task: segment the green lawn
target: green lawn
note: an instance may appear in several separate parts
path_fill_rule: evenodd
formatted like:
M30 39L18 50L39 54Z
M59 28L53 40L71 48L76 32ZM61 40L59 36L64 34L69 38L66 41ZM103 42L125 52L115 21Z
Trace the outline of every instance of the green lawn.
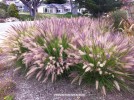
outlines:
M44 14L38 13L36 17L36 19L48 18L55 17L61 18L65 18L78 17L75 15L70 14L72 13L62 14ZM31 17L29 13L19 13L20 17L20 20L24 21L25 20L31 20L35 19Z

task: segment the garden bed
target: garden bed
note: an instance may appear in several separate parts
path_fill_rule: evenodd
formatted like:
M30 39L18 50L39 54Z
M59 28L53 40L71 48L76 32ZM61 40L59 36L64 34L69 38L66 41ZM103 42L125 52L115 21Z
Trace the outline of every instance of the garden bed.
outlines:
M132 41L134 37L128 37L120 32L116 32L112 30L111 25L104 21L103 19L101 23L100 20L95 20L82 17L84 18L75 18L69 19L65 18L59 19L57 18L47 19L40 21L36 21L32 23L24 23L17 26L12 26L12 28L8 31L8 35L5 39L1 45L2 53L7 55L5 56L1 55L0 57L7 60L0 60L0 63L7 66L15 65L15 72L19 73L12 77L16 84L17 91L16 92L16 100L26 99L31 100L35 99L40 100L49 100L54 98L60 100L69 98L70 100L74 99L87 100L91 99L102 100L104 99L111 100L117 99L122 100L130 100L134 97L129 93L127 91L125 95L124 88L128 89L128 86L132 86L129 88L130 92L133 87L133 72L127 70L133 68L134 62L133 54L134 45ZM55 96L56 93L63 94L84 94L84 97L77 96L71 97L63 96L65 97ZM107 96L105 96L107 90ZM6 63L11 62L13 63ZM75 84L68 84L73 83ZM26 78L23 77L26 76Z
M23 75L17 74L14 77L13 73L14 73L12 68L4 71L5 74L2 75L7 76L6 74L8 73L8 78L14 79L11 81L15 82L16 88L11 91L14 91L13 94L15 96L15 100L75 100L73 99L78 100L133 100L134 96L128 93L124 93L122 92L120 93L116 91L115 93L109 92L108 92L107 96L102 96L101 93L97 92L94 88L94 85L93 87L86 85L82 84L84 85L80 86L77 84L70 85L70 81L65 79L57 81L54 83L53 83L50 81L46 83L39 82L34 79L27 80ZM56 94L60 94L71 95L71 94L75 96L56 96ZM83 95L85 96L82 96Z

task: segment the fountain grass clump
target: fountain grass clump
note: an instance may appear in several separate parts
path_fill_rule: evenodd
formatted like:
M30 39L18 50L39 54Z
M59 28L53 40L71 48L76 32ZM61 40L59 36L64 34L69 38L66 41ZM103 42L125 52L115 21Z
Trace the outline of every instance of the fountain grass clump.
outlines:
M101 20L95 20L87 18L73 18L69 19L65 18L54 18L50 19L46 19L41 21L37 21L30 24L28 23L22 24L18 26L12 26L11 30L9 30L10 35L7 36L1 47L4 55L0 55L8 59L10 57L12 57L12 63L16 67L15 71L20 71L24 73L28 79L34 76L38 80L45 82L49 79L53 82L64 77L71 77L73 83L78 81L79 85L83 82L84 83L94 84L97 89L102 90L104 95L106 95L106 90L111 90L116 89L120 91L125 89L129 91L133 90L127 87L133 85L133 72L129 71L131 70L134 64L134 49L128 38L119 33L113 34L114 33L112 29L111 25L107 24L104 20L100 21Z

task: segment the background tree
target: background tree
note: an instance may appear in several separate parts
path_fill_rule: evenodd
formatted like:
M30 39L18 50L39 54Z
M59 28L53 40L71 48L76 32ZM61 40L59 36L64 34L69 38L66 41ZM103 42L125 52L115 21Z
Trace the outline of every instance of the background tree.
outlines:
M71 9L71 13L72 13L73 5L73 0L69 0L70 2Z
M98 17L104 13L106 13L113 10L120 8L122 5L122 0L76 0L76 4L77 2L79 4L79 8L86 8L88 12L92 14L94 17Z
M8 14L10 17L14 17L19 18L19 12L15 4L11 4L11 6L10 4L7 10Z
M36 16L38 6L42 3L43 0L20 0L29 10L30 11L30 15L33 17L35 17L35 14Z

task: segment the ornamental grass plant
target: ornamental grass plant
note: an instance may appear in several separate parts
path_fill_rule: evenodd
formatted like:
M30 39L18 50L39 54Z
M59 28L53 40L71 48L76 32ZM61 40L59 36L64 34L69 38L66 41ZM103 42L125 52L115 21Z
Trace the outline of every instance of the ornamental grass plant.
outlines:
M115 87L119 91L125 89L129 91L133 90L127 86L132 86L134 81L133 80L133 72L129 70L133 69L134 61L134 46L132 42L130 44L130 39L126 38L123 34L117 33L118 34L113 34L112 24L106 24L105 20L100 20L90 19L85 17L81 18L72 18L71 19L65 18L56 18L48 19L37 21L30 23L23 23L17 26L12 26L12 28L8 31L9 35L7 35L4 41L1 45L2 50L4 55L1 55L1 58L8 59L11 57L12 65L15 66L15 71L23 72L28 79L32 77L37 79L39 81L45 82L50 79L53 82L63 77L69 77L72 79L72 83L78 81L79 85L82 83L89 83L90 85L94 84L97 89L101 90L104 95L106 95L106 90L114 90ZM2 64L3 59L0 62ZM6 60L5 63L6 66L6 61L9 62Z
M134 53L134 48L129 42L129 40L120 34L112 35L114 34L104 34L106 35L95 34L93 33L92 35L88 34L89 35L85 34L80 35L80 37L75 40L76 46L73 51L73 53L67 53L71 56L78 58L80 58L81 63L78 63L69 76L73 78L72 83L73 83L78 80L79 86L83 81L87 83L94 84L97 90L102 90L102 92L105 96L106 94L106 90L113 90L115 87L118 91L126 89L129 91L133 90L129 87L131 83L131 87L133 84L133 73L128 71L128 69L132 69L134 57L133 55ZM76 55L78 56L73 56Z

